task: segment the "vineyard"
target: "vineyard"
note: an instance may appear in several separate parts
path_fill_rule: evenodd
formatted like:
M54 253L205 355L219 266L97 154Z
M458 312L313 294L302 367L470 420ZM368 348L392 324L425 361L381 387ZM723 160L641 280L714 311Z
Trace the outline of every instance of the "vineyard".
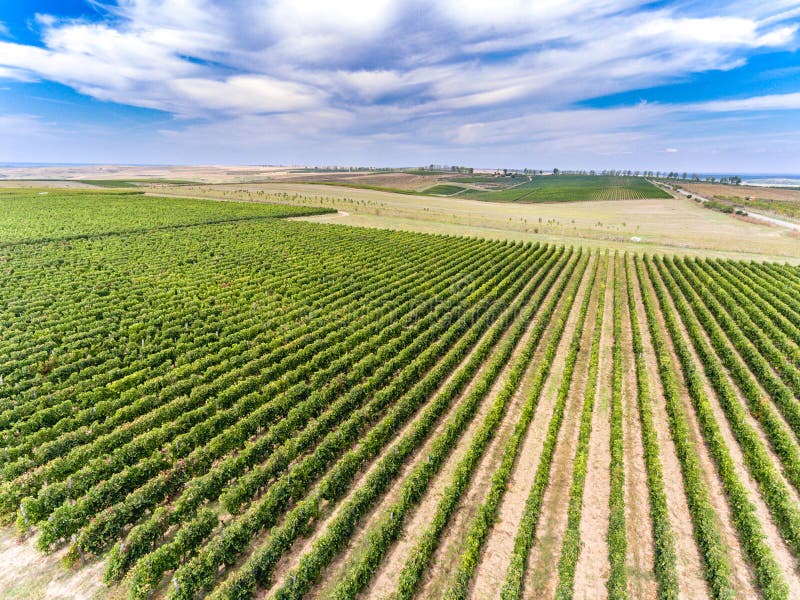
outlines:
M525 203L601 201L672 198L669 193L639 176L591 175L556 175L532 176L517 174L513 176L473 175L449 175L429 176L424 184L416 189L403 189L392 186L397 173L388 173L382 176L373 176L368 179L371 183L364 183L364 176L339 177L326 181L314 180L315 184L413 195L437 195L493 202Z
M800 597L800 269L778 264L592 252L561 246L323 225L287 219L325 210L266 204L156 198L129 193L9 192L0 193L0 509L6 525L43 553L59 554L65 570L102 560L104 575L98 594L135 598L539 598Z
M630 200L650 198L671 198L669 194L642 177L591 175L560 175L556 176L538 176L520 184L512 179L512 187L498 191L466 190L458 195L460 197L487 201L533 203L548 202L600 201L617 200Z

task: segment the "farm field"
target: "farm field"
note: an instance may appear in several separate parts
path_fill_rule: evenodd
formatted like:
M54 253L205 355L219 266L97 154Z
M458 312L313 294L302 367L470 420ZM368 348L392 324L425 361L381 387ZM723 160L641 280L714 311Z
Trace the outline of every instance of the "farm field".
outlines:
M669 198L670 194L655 186L643 177L590 175L559 175L531 176L521 175L496 177L491 175L432 174L423 176L404 173L384 173L380 174L339 174L332 176L314 174L313 183L368 189L380 191L432 195L458 196L478 200L496 202L538 203L659 198ZM301 177L297 177L298 182L309 181Z
M469 198L490 201L527 203L588 201L599 200L625 200L655 198L670 198L669 194L652 184L642 177L634 177L587 175L534 176L530 181L523 182L505 190L495 191L485 191L470 189L463 192L464 196Z
M718 199L724 202L758 211L761 211L781 217L789 217L796 220L800 219L800 190L794 189L741 185L737 186L706 183L680 182L681 187L704 197Z
M333 212L332 209L299 207L246 203L210 203L206 201L190 199L168 199L144 195L140 192L74 192L59 190L40 191L30 190L0 190L0 200L4 213L0 217L0 246L16 242L59 240L130 231L149 231L161 228L263 218L273 216L305 216Z
M455 196L449 197L421 196L325 185L286 183L249 184L160 187L155 193L173 196L309 205L337 209L340 213L309 217L314 221L398 230L473 236L491 239L576 244L602 249L639 252L643 251L746 259L800 262L800 240L788 230L754 223L705 209L685 197L657 199L545 203L484 202Z
M391 231L287 219L320 211L320 207L162 198L129 194L56 192L4 191L0 198L0 512L6 524L0 539L0 595L7 597L299 598L800 597L800 269L785 264L588 250L564 245ZM35 563L33 547L48 557Z

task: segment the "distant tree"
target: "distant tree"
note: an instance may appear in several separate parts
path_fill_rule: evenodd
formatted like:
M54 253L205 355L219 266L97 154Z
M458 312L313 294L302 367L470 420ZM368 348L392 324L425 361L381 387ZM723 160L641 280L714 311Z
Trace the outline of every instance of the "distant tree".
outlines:
M740 185L742 181L741 177L737 176L732 176L730 179L731 184L736 185Z
M681 179L686 180L687 178L687 174L688 173L684 172L683 171Z
M553 170L553 175L559 175L560 171L559 169L555 168Z

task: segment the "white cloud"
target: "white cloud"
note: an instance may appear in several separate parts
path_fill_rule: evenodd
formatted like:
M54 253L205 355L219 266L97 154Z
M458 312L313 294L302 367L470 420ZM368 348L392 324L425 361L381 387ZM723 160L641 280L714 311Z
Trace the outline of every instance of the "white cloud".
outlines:
M576 144L588 136L609 134L613 137L636 135L635 129L665 114L665 108L654 105L643 104L633 107L606 109L587 109L542 111L508 119L468 123L458 128L455 133L455 139L461 145L506 143L521 140L535 141L540 143L557 141L560 145L574 139Z
M797 25L789 21L799 10L795 0L730 0L708 7L695 3L654 8L643 0L437 0L388 0L331 2L324 0L120 0L115 4L95 3L110 17L93 23L38 15L42 46L0 41L0 78L53 80L97 99L166 111L182 119L201 119L203 123L179 121L170 126L168 135L185 139L222 135L226 127L246 136L256 130L286 140L294 134L323 139L333 133L377 143L439 144L454 148L476 144L522 144L531 136L569 146L569 135L580 136L582 126L598 147L634 140L639 129L666 115L800 108L792 95L701 103L678 107L652 105L610 110L575 110L575 103L594 97L673 82L694 72L739 67L755 49L792 48L797 41ZM663 141L652 152L666 152Z
M286 112L309 109L320 105L323 99L322 93L311 87L260 75L236 75L221 81L210 80L201 78L180 78L172 81L167 85L184 100L212 110L219 110L227 112L242 113Z
M701 44L716 47L765 47L785 45L792 41L798 27L782 27L760 34L758 24L750 19L733 17L712 17L710 18L658 18L642 24L633 34L637 37L646 38L654 36L665 36L678 43L685 44Z
M713 112L754 111L789 110L800 110L800 93L781 94L768 95L732 100L723 100L692 104L687 107L695 110Z

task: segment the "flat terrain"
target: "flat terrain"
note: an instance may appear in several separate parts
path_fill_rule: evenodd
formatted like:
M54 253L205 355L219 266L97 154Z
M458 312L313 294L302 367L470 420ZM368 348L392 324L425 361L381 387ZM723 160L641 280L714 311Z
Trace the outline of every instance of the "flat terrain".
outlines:
M423 197L372 190L306 184L271 183L233 185L160 187L158 193L185 196L308 204L335 208L348 214L314 217L314 221L399 230L474 236L485 238L569 243L616 250L647 251L750 259L777 259L800 263L800 240L785 229L754 223L728 215L704 209L695 202L685 198L528 204L522 203L490 203L453 197Z
M0 200L4 213L0 219L0 244L77 238L129 231L149 231L196 224L228 222L265 218L273 215L298 217L332 212L332 209L312 208L246 203L211 203L207 201L191 199L168 199L145 195L140 192L66 192L62 190L41 191L31 190L0 190Z
M318 224L296 219L321 207L267 203L174 199L128 193L25 190L0 194L0 509L7 526L0 533L0 596L10 598L354 598L691 597L798 598L800 590L800 269L782 264L590 251L577 247Z
M643 199L654 198L668 198L669 194L641 177L633 177L590 175L548 175L524 178L507 189L495 191L485 191L474 189L464 190L463 195L469 198L488 201L529 203Z
M344 186L402 193L419 193L431 195L457 196L486 201L527 203L659 198L669 197L668 193L657 187L642 177L591 175L569 175L483 174L400 172L370 173L322 173L308 172L285 181L311 182L328 185L336 184Z
M800 189L792 189L742 185L738 186L704 183L681 182L680 186L689 191L704 197L721 201L736 206L782 217L789 217L800 223Z
M0 184L15 186L14 180L116 180L121 181L149 179L183 180L207 182L211 183L245 181L275 177L287 177L293 169L289 167L254 166L178 166L150 165L58 165L54 166L10 166L0 167Z
M686 189L692 190L696 191L700 195L712 197L717 196L744 197L749 196L754 199L773 200L778 200L800 202L800 189L790 188L738 185L728 185L686 181L679 184Z

